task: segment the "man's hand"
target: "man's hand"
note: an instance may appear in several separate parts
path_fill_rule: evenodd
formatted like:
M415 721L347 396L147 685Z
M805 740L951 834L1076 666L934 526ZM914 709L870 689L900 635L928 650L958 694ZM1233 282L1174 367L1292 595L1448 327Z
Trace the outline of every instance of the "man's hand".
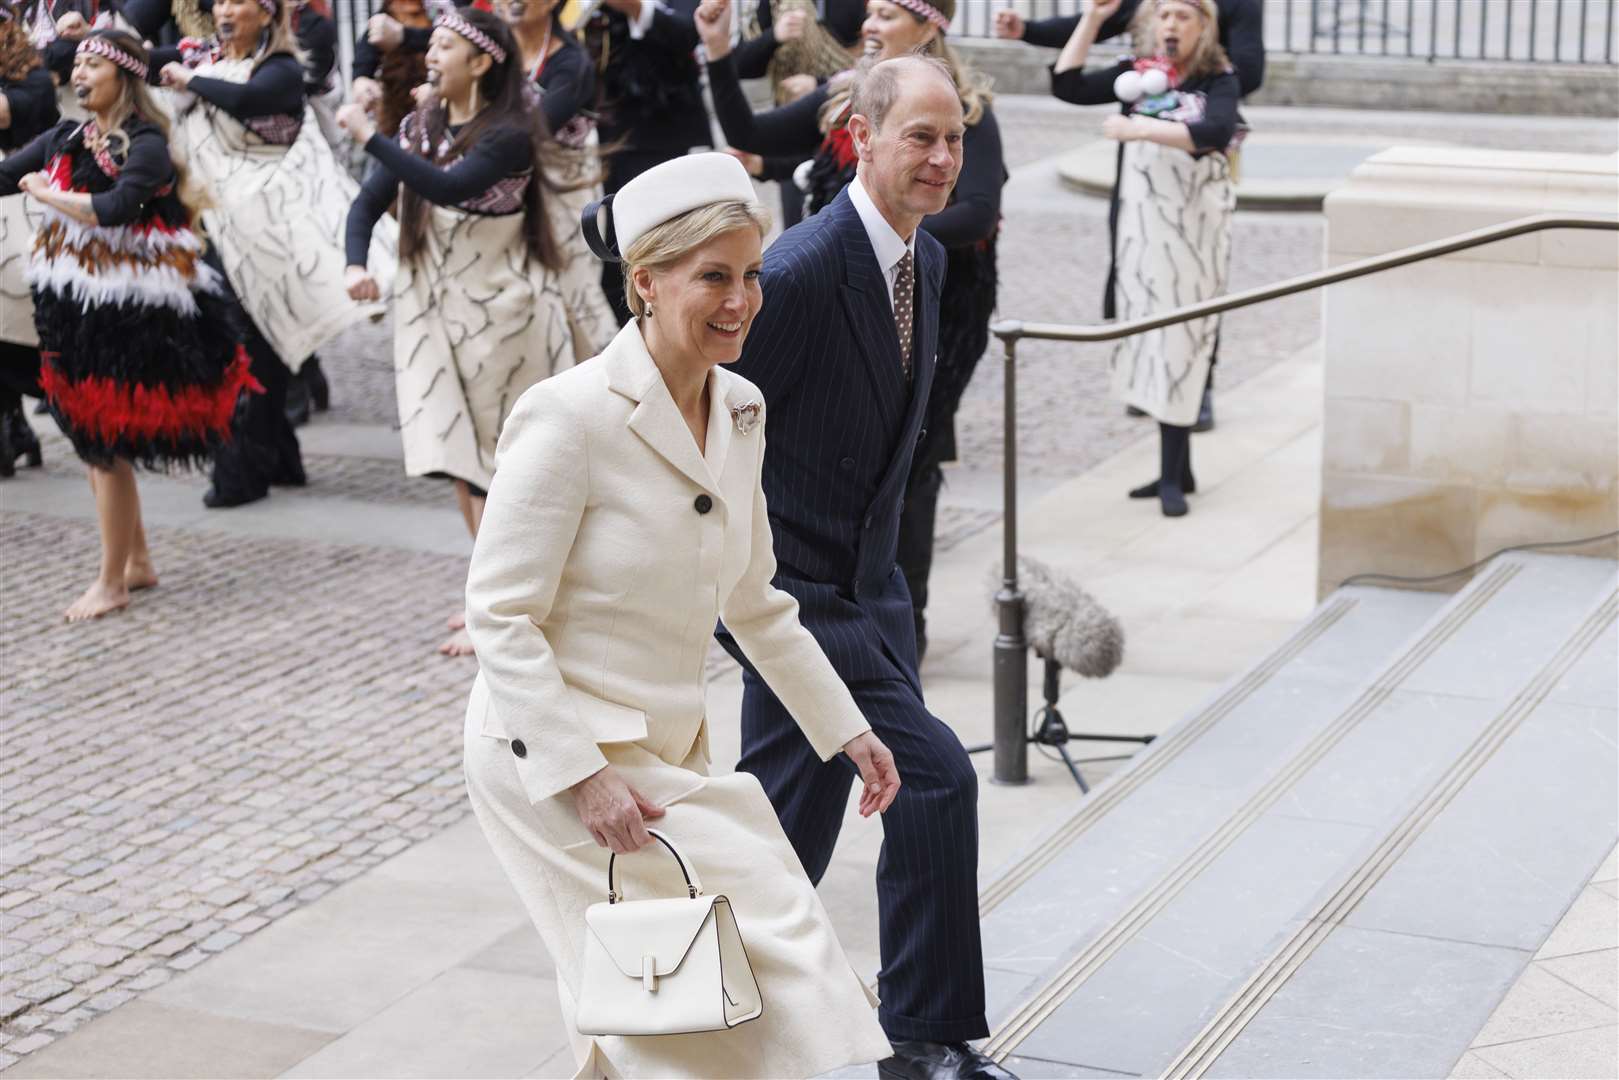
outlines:
M773 21L772 31L778 43L785 43L798 40L803 36L809 21L809 15L802 9L794 9L783 14Z
M377 80L367 77L356 77L351 84L351 100L367 110L373 110L383 99L383 88Z
M901 782L891 751L871 732L867 731L844 744L843 750L855 764L862 778L863 788L858 811L864 817L887 810L900 790Z
M994 33L997 38L1009 40L1023 40L1026 28L1025 20L1020 13L1012 9L1003 9L995 13Z
M731 25L730 0L704 0L695 13L695 24L709 60L716 61L728 55L731 50Z
M651 841L644 822L664 816L666 810L649 802L627 784L610 765L572 787L576 811L582 823L599 845L608 848L618 854L627 854L638 850Z
M404 27L399 21L384 12L371 16L367 23L367 40L374 46L384 52L390 51L402 44L404 37Z
M363 105L351 102L338 108L335 114L335 122L357 143L364 145L376 131L376 127Z

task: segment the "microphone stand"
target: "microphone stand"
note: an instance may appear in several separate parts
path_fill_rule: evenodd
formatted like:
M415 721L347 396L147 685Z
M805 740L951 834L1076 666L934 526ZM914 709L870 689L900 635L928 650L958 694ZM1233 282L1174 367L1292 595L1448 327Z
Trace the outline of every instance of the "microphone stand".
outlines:
M1034 713L1034 728L1024 737L1023 744L1055 749L1083 794L1091 792L1077 765L1084 763L1100 761L1117 760L1117 756L1076 759L1070 755L1066 744L1073 741L1120 742L1147 745L1156 740L1156 735L1125 735L1071 732L1058 707L1062 666L1050 659L1044 659L1043 706ZM994 750L994 743L966 747L969 755Z

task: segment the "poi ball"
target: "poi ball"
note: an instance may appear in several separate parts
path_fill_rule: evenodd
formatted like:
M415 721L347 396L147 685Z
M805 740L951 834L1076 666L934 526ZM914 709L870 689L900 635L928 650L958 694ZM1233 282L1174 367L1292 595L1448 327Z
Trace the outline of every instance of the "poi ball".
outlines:
M1155 97L1166 92L1169 87L1169 81L1166 73L1162 69L1153 68L1141 73L1139 83L1141 93L1148 97Z
M1113 87L1116 98L1123 103L1134 103L1143 96L1143 76L1138 72L1131 69L1120 74L1115 80Z

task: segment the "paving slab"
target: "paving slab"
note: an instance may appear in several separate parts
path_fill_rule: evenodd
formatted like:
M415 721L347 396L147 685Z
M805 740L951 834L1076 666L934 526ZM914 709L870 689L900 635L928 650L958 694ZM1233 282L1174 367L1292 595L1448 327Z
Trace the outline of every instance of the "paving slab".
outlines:
M142 999L120 1007L69 1038L59 1040L4 1071L7 1077L27 1080L52 1078L113 1077L171 1080L186 1078L257 1078L275 1075L332 1040L331 1032L226 1017Z
M1402 1078L1447 1075L1472 1036L1454 1033L1477 1031L1529 956L1520 950L1412 937L1356 928L1342 928L1329 938L1214 1063L1207 1076L1241 1078Z

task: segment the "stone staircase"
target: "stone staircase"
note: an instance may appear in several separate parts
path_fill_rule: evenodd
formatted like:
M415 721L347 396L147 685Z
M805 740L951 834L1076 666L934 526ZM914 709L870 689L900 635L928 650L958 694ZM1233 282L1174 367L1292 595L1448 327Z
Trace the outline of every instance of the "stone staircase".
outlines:
M1023 1076L1444 1077L1613 845L1619 826L1619 647L1615 563L1601 559L1515 554L1495 560L1456 596L1354 587L1339 590L1282 646L1137 756L984 889L981 903L992 1034L985 1048Z

